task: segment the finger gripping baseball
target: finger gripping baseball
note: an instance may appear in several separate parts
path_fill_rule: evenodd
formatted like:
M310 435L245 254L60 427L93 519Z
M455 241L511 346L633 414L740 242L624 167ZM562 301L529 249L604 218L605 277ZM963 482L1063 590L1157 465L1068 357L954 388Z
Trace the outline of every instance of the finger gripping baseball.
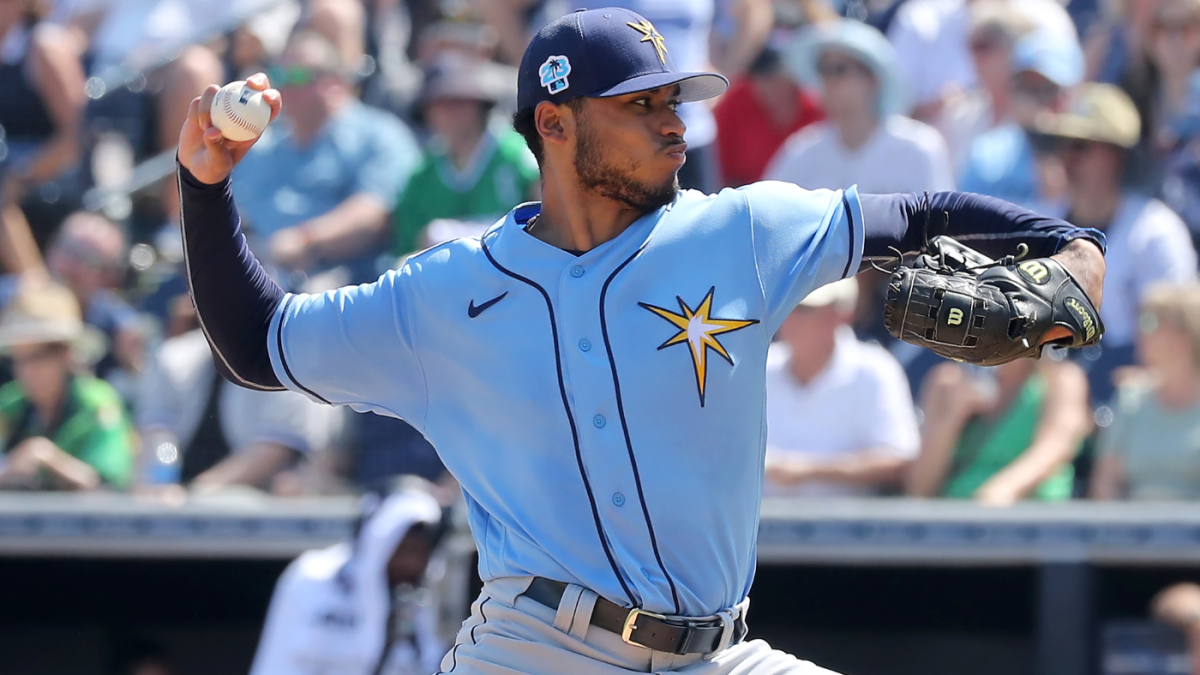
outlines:
M1049 258L1033 259L1017 263L1009 259L995 263L957 242L941 236L930 243L930 253L921 257L914 267L901 266L890 278L884 315L885 325L892 336L926 348L948 358L983 365L997 365L1023 357L1039 357L1048 331L1059 326L1068 329L1070 337L1051 341L1075 348L1097 343L1104 330L1097 311L1084 291L1062 265Z

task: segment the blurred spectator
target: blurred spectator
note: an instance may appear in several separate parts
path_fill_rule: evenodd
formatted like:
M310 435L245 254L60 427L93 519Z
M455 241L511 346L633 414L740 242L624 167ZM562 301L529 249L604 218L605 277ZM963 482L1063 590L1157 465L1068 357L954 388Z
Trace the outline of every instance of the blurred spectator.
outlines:
M233 184L239 208L251 233L266 242L261 254L267 262L289 270L310 271L341 265L350 265L353 282L376 278L375 258L382 249L388 216L421 155L409 129L391 114L367 107L354 98L351 80L333 44L312 32L300 32L293 38L271 83L280 88L287 103L281 119L271 126L236 169Z
M1051 33L1035 31L1018 40L1012 55L1013 87L1012 121L976 136L968 151L965 166L959 186L962 190L990 195L1028 206L1044 207L1060 198L1064 185L1060 167L1053 161L1038 158L1026 132L1040 115L1059 110L1064 106L1071 89L1080 83L1083 69L1082 54L1076 42L1062 40Z
M84 325L78 304L69 290L41 279L25 281L0 317L0 348L13 359L16 379L0 388L0 488L90 490L105 485L120 489L129 485L133 456L134 434L119 396L108 384L87 374L78 364L97 340Z
M1190 77L1188 97L1183 110L1171 123L1171 135L1180 140L1177 147L1169 154L1165 162L1161 192L1162 200L1182 218L1190 231L1194 245L1200 245L1200 69Z
M818 82L827 119L801 130L788 139L764 172L767 179L793 182L807 189L836 188L856 184L863 193L940 191L954 188L944 141L934 129L899 114L903 107L901 90L893 68L895 53L883 36L874 29L850 19L813 26L800 36L787 55L790 70L803 82Z
M283 391L256 391L234 386L218 373L204 334L196 328L164 342L153 360L152 367L143 378L138 396L137 421L147 451L143 454L140 480L144 483L166 485L177 483L205 489L232 485L270 486L273 479L296 463L297 459L325 449L340 411L311 402L298 393Z
M393 218L392 253L404 255L454 236L439 235L427 240L423 235L428 225L436 219L463 221L472 225L475 231L462 231L460 236L479 233L522 201L535 198L539 179L538 168L522 137L510 128L494 132L488 125L490 109L502 95L501 89L514 86L515 76L507 67L484 62L458 53L444 53L430 66L421 98L421 110L424 121L433 134L431 146L421 164L408 182Z
M1125 377L1117 396L1114 419L1101 433L1098 460L1092 476L1091 495L1096 499L1171 500L1193 501L1200 498L1200 459L1195 452L1197 436L1200 432L1200 287L1160 285L1147 292L1138 326L1137 355L1144 372Z
M899 485L903 471L919 449L917 422L907 382L898 362L881 347L858 341L848 323L853 316L857 295L857 281L853 277L814 290L787 318L779 330L780 340L770 347L767 369L767 437L765 494L796 496L860 496L874 494L879 487Z
M778 51L769 47L752 63L746 76L736 80L713 109L718 130L717 142L723 185L736 187L760 180L769 162L786 140L794 133L823 117L823 113L815 99L806 92L786 70Z
M78 53L73 50L62 29L42 20L47 4L36 0L6 0L0 3L0 264L10 272L18 273L36 268L40 263L30 225L19 205L23 197L75 166L80 159L83 113L86 102L83 70ZM48 230L50 223L35 223L36 229Z
M1127 95L1114 85L1085 84L1077 91L1062 114L1042 116L1036 123L1038 133L1053 140L1067 177L1068 201L1065 218L1076 225L1102 230L1107 238L1107 261L1101 317L1107 330L1102 344L1085 349L1080 364L1087 368L1094 403L1105 403L1114 389L1110 374L1116 368L1134 363L1133 345L1138 323L1139 306L1147 289L1157 282L1189 283L1196 278L1198 260L1186 227L1171 210L1161 203L1120 186L1128 151L1138 143L1139 122L1136 110Z
M62 225L47 254L47 266L55 280L69 288L82 308L84 321L101 332L107 341L105 352L93 368L95 374L117 384L141 371L145 358L144 336L136 313L116 292L122 279L126 254L126 244L123 232L112 222L97 214L81 211L70 215ZM18 289L19 277L0 278L0 309L7 304Z
M210 83L228 81L214 38L234 30L244 17L277 0L80 0L55 3L50 19L66 27L77 55L81 55L87 66L89 101L87 105L88 144L95 143L96 156L113 156L101 150L116 145L122 163L115 167L98 165L93 177L99 187L114 188L121 183L118 177L133 168L124 164L173 150L190 103ZM166 221L165 232L174 233L178 212L177 189L173 180L163 180L158 195Z
M381 484L399 475L415 475L439 484L449 484L453 482L435 449L421 433L401 419L369 413L353 414L347 421L347 442L354 454L346 470L353 483L360 488L378 489Z
M971 499L993 505L1008 505L1023 499L1062 500L1071 498L1073 486L1073 460L1090 429L1091 417L1087 403L1087 381L1082 371L1074 363L1020 359L991 369L948 362L935 367L924 383L920 406L925 413L920 454L911 467L906 486L909 496Z
M308 0L307 17L302 25L303 29L320 35L336 48L338 61L348 77L357 74L363 66L363 59L365 55L365 40L367 32L366 9L362 0Z
M1089 30L1085 45L1087 65L1086 74L1088 80L1121 86L1138 105L1139 112L1144 114L1148 109L1142 106L1152 78L1149 53L1156 29L1156 16L1161 0L1115 0L1102 3L1106 15Z
M277 583L250 675L281 675L331 673L374 673L390 675L416 675L435 671L446 649L436 634L435 596L425 583L431 555L440 536L441 509L427 489L408 487L381 499L374 494L363 498L364 512L353 541L303 553L287 567Z
M484 60L494 60L499 44L496 28L490 25L461 21L446 20L431 24L416 35L415 44L416 60L422 64L429 64L439 55L446 52L456 52Z
M1155 150L1171 145L1170 122L1183 113L1188 99L1190 78L1200 64L1200 0L1160 0L1155 17L1155 30L1150 49L1151 59L1158 77L1151 104L1151 116L1141 118L1148 128L1142 135L1150 141Z
M85 322L101 331L108 340L108 350L94 368L98 377L110 378L118 368L131 375L141 371L145 358L144 338L134 311L118 293L125 269L127 245L123 232L117 225L97 214L81 211L66 218L47 254L48 268L53 277L72 291L83 310Z
M1151 601L1150 612L1154 619L1170 625L1182 632L1185 637L1191 662L1189 672L1194 675L1200 672L1200 585L1188 582L1174 584L1160 591Z
M976 79L969 53L970 4L969 0L909 0L898 11L887 35L897 51L897 66L914 106L913 117L923 121L936 119L945 101L976 87ZM1073 23L1061 5L1052 0L1005 0L1010 6L1028 19L1037 30L1045 31L1056 42L1078 48L1078 37Z
M960 175L965 167L967 154L975 138L987 131L1013 121L1013 83L1012 56L1015 43L1031 30L1032 24L1005 0L979 0L971 5L971 25L968 45L979 87L959 96L948 98L936 125L947 141L955 176Z
M258 72L264 71L282 55L289 37L301 16L302 5L294 0L276 1L268 10L250 17L231 34L227 59L230 65L230 76L234 79L244 79Z
M398 114L407 113L419 91L421 84L421 71L410 59L410 53L415 52L415 38L430 28L430 21L440 18L440 13L426 17L416 2L403 2L399 0L363 0L366 9L365 60L359 72L367 77L362 84L362 98L364 102ZM489 51L489 57L495 52Z
M753 63L760 58L775 22L775 11L772 0L717 0L710 43L710 60L714 68L732 81L742 77L753 70Z

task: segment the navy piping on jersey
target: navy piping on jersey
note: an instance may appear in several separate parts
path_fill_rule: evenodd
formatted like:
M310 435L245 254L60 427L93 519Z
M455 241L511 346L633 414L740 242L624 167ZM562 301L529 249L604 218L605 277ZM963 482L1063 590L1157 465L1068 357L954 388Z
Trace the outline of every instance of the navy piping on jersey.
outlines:
M455 670L457 665L456 656L456 652L460 645L461 644L455 644L450 652L450 656L452 663L451 667L449 671L442 671L440 668L436 675L447 675Z
M652 521L649 514L625 414L618 375L612 348L607 329L605 306L605 301L610 284L622 270L640 254L644 248L644 244L615 269L603 284L599 300L600 318L600 325L613 379L618 413L641 507L655 558L659 568L667 580L671 591L675 615L681 613L677 590L671 575L667 572L658 547Z
M471 639L472 645L476 645L477 643L475 636L475 630L480 626L485 624L487 620L486 615L483 610L485 605L492 598L488 597L481 602L479 610L483 620L471 628L469 635Z
M628 597L631 606L638 605L619 569L605 535L592 489L585 468L582 456L577 428L567 395L562 373L561 359L556 322L550 296L542 287L535 282L503 267L495 260L486 244L481 239L481 248L492 265L503 274L529 285L541 294L547 306L552 334L558 383L563 404L571 431L578 467L591 508L598 536L609 563L622 588Z
M287 376L296 386L308 394L328 405L332 405L328 400L306 387L297 380L290 369L285 355L282 334L283 323L287 314L287 310L294 298L292 295L288 295L284 301L277 331L277 345L280 361Z
M851 272L851 264L854 258L855 242L853 212L847 198L843 194L842 201L843 209L845 210L849 225L849 247L848 258L842 276L843 279L848 277Z

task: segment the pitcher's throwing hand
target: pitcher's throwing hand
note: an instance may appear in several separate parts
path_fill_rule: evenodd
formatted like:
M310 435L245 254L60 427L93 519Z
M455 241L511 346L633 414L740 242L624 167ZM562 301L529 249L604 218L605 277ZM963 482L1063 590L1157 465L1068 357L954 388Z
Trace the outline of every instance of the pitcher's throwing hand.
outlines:
M199 181L206 184L216 184L224 181L258 139L243 141L228 140L213 123L210 113L212 102L220 89L219 85L208 85L202 95L193 100L188 111L188 117L181 130L178 148L179 163ZM271 88L266 74L258 73L247 79L247 87L263 92L263 100L270 106L272 122L277 116L282 108L282 98L278 91Z

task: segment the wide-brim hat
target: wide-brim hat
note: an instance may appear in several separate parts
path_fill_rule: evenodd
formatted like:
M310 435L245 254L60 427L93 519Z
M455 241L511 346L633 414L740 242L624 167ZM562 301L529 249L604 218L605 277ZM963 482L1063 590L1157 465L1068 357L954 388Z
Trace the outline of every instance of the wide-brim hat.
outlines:
M825 51L835 50L846 54L863 64L873 74L878 86L878 112L881 117L906 112L908 105L908 97L896 67L897 55L884 35L874 28L854 20L838 20L815 24L804 29L783 51L784 62L792 76L807 86L821 90L822 83L817 71L817 62Z
M1109 84L1085 83L1073 92L1064 111L1059 113L1045 112L1036 117L1033 125L1035 133L1054 139L1070 139L1100 142L1131 150L1140 140L1141 122L1136 107L1127 94L1118 87Z
M10 354L13 347L20 345L67 344L78 359L88 362L97 361L106 349L105 338L100 331L84 323L78 302L73 294L63 286L48 280L31 279L22 281L11 301L0 315L0 354Z
M456 52L445 52L440 54L426 67L424 81L419 98L422 104L439 99L462 99L493 103L503 100L516 85L516 69L496 63L486 61L470 55Z

